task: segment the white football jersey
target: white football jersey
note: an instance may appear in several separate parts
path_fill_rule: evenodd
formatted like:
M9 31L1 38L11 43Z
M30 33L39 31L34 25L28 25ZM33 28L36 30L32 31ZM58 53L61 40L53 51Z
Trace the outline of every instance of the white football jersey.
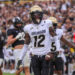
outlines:
M56 29L56 34L58 34L54 37L51 37L51 49L49 50L54 51L59 51L61 47L60 44L60 40L63 34L63 30L61 29Z
M49 27L53 26L52 25L52 22L49 20L42 20L42 21L39 25L31 24L27 25L24 27L24 31L28 33L30 35L31 41L32 50L32 54L39 55L43 55L47 54L50 50L50 38Z

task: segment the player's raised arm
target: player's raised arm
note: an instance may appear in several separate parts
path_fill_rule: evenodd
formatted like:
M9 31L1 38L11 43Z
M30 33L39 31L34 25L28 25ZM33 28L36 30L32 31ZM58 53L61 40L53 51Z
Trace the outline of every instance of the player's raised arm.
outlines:
M61 40L64 44L69 46L70 47L75 49L75 45L74 45L70 42L64 38L64 35L63 37L62 35Z

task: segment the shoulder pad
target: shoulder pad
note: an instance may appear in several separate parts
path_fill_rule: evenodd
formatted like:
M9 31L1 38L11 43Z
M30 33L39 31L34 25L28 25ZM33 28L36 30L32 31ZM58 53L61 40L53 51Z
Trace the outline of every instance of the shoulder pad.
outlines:
M50 27L52 27L52 21L47 19L48 20L44 20L46 24Z

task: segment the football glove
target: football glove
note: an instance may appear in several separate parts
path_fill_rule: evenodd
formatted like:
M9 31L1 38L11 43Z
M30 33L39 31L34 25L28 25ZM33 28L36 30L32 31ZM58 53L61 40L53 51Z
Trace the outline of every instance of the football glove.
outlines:
M22 38L22 34L21 33L17 33L19 34L16 36L16 39L18 39Z
M59 53L60 52L50 52L52 53L48 53L45 57L46 60L55 60L57 57Z

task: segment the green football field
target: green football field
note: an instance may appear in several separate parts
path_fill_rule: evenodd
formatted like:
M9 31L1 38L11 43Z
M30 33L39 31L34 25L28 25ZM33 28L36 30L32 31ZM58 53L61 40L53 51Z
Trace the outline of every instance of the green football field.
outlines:
M5 75L14 75L16 74L4 73L2 74ZM21 75L26 75L23 73L21 73ZM33 75L32 73L31 75Z
M16 74L4 73L2 74L5 75L14 75ZM22 73L21 75L26 75Z

